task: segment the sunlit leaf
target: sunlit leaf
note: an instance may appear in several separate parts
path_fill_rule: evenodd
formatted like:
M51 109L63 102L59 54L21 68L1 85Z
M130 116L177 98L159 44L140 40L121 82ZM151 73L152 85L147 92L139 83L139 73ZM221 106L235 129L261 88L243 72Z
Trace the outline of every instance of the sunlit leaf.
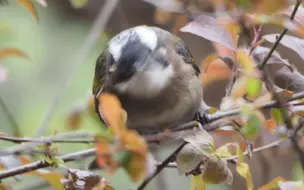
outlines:
M212 137L206 130L202 129L200 129L200 131L195 132L195 134L184 137L184 140L188 142L194 146L196 148L201 151L204 155L208 156L215 151L215 149L214 142Z
M247 83L247 94L249 97L250 98L254 98L259 96L261 92L262 88L262 83L259 79L251 77L249 77Z
M251 177L250 169L247 163L243 162L238 162L236 168L237 171L242 177L246 179L247 189L248 190L253 190L253 183Z
M236 149L238 157L238 161L240 162L244 162L245 160L243 153L243 151L242 151L240 146L236 146Z
M259 188L258 190L273 190L278 188L278 186L279 182L284 181L286 181L286 179L280 176L273 179L273 180Z
M202 179L202 175L198 175L196 176L192 175L191 178L191 186L190 190L204 190L206 189L204 181Z
M35 8L32 2L32 0L18 0L16 1L20 4L30 12L35 19L37 22L38 20L38 16Z
M202 160L209 157L204 156L199 150L192 145L190 144L188 144L183 147L183 148L178 154L176 158L177 166L178 169L180 174L184 174L191 171L197 167L198 165Z
M229 49L234 50L236 49L236 45L231 35L227 29L221 25L217 24L216 19L213 18L209 16L203 15L202 15L194 19L196 20L187 24L187 25L180 29L180 31L185 32L191 33L198 36L202 37L213 42L219 43Z
M227 184L231 185L233 181L233 177L232 173L229 168L226 160L216 157L211 157L206 164L202 165L206 168L203 169L203 181L207 184L218 184L223 182L227 182Z
M72 7L77 9L82 8L88 4L88 0L70 0L70 2L72 6Z
M121 105L119 100L115 95L107 93L101 93L98 98L99 102L99 111L103 118L107 123L113 130L115 135L120 136L125 130L124 122L123 124L122 121L122 116Z
M15 56L23 58L28 58L26 54L20 50L19 50L15 48L4 48L6 49L1 49L0 52L0 59L10 56Z
M83 189L100 190L114 190L114 188L110 186L108 180L107 180L98 174L88 171L81 170L75 169L68 169L69 174L68 178L61 178L60 182L61 182L64 187L65 190Z

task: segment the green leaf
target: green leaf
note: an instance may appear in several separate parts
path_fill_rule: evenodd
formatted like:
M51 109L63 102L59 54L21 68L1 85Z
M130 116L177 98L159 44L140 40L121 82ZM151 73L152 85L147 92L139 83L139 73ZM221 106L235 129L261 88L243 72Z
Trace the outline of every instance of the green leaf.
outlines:
M272 117L277 123L279 125L284 123L284 116L282 108L272 108L271 111L271 115Z
M211 136L206 130L202 129L199 130L201 131L195 132L195 134L184 137L184 140L190 143L191 144L196 148L201 151L204 155L210 157L210 156L215 150L214 142L212 137Z
M200 175L196 176L192 175L191 180L191 190L203 190L207 189L205 188L205 184L202 178L202 175Z
M180 174L184 174L191 171L196 168L203 158L209 158L205 156L200 152L200 151L191 144L188 144L183 147L183 148L178 154L176 158L177 167L179 171Z
M244 162L245 160L243 153L239 145L237 146L236 147L238 157L238 161L240 162Z
M252 97L253 98L258 96L259 95L260 95L262 88L262 84L260 80L256 78L250 77L247 82L247 93L250 98Z
M244 128L242 128L243 131L245 136L247 137L245 138L250 138L256 136L260 130L261 123L260 119L255 115L257 114L251 114L249 117L247 122Z

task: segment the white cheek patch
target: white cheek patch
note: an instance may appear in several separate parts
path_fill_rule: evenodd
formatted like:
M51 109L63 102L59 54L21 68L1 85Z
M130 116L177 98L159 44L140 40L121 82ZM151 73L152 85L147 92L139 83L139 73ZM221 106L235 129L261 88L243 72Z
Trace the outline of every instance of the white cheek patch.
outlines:
M127 44L131 37L132 37L134 40L137 36L141 42L142 43L147 46L150 50L154 50L157 45L157 36L155 30L147 26L136 26L138 27L131 28L124 31L123 31L112 38L109 42L109 51L110 53L113 57L115 61L118 61L121 56L122 51L121 53L123 47Z
M147 98L152 97L156 95L163 89L167 86L174 74L173 66L169 65L168 67L164 68L160 65L156 65L152 68L149 68L148 71L144 71L144 73L138 73L138 74L127 81L119 83L116 86L117 90L121 92L121 93L125 93L130 94L136 97L143 97Z

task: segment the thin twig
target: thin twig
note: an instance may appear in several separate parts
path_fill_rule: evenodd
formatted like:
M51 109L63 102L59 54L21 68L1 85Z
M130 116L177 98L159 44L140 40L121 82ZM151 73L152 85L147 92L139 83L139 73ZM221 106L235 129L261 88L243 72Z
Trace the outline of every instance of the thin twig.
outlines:
M13 115L9 110L1 96L0 97L0 105L3 109L3 110L7 117L12 127L14 132L13 133L14 136L18 136L22 133L20 133L20 129L18 125L16 120L15 119Z
M275 42L272 46L268 54L265 58L261 64L260 68L261 68L262 71L266 65L272 54L275 50L282 39L287 32L289 30L286 28L284 28ZM302 0L297 0L297 2L292 13L290 17L290 20L293 20L298 9L301 4Z
M161 172L164 168L166 168L167 165L174 160L175 160L176 155L178 154L187 143L188 142L185 142L182 144L172 153L159 165L157 167L155 171L149 176L145 179L137 189L138 190L142 190L150 183L153 178L157 176L157 174Z
M9 141L15 143L33 142L48 144L57 143L93 143L96 141L93 139L86 140L82 139L65 139L47 138L36 138L38 139L32 138L20 138L16 137L0 136L0 140Z
M104 29L108 21L119 1L120 0L107 0L104 5L101 9L97 18L95 21L93 26L80 52L75 55L76 59L75 60L71 62L74 66L70 66L71 71L68 75L67 79L63 84L63 85L58 92L46 113L46 114L36 134L36 137L43 135L56 107L59 101L63 96L65 92L73 81L73 78L80 67L81 64L85 62L86 57L90 54L91 50L97 41L101 33Z
M272 148L277 147L282 143L286 141L288 138L286 139L281 139L268 144L254 149L253 150L252 152L256 153L259 152ZM228 162L236 163L235 162L238 158L238 156L236 155L233 156L228 158L226 158L224 159ZM176 162L172 162L167 165L167 168L177 168L177 164ZM243 155L248 155L248 151L244 151L246 152L243 152ZM161 165L163 163L157 163L157 165Z
M29 164L24 165L14 168L1 172L0 173L0 180L17 175L32 171L37 169L44 168L51 166L51 164L50 164L44 160L40 160ZM96 150L95 148L91 148L91 149L84 150L69 154L59 157L60 158L65 162L68 162L82 159L83 158L92 156L96 155ZM107 156L108 156L108 154L104 155ZM103 155L98 155L101 156Z

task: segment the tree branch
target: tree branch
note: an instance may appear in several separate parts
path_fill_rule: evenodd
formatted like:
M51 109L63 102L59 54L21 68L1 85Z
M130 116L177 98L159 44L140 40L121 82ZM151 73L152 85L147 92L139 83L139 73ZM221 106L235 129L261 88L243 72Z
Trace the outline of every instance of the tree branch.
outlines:
M183 142L183 144L182 144L172 153L159 165L157 167L155 171L151 175L147 177L137 189L138 190L142 190L150 183L153 178L157 176L157 174L161 172L168 164L174 160L175 160L176 155L178 154L187 143L188 142Z
M1 172L0 173L0 180L17 175L32 171L38 169L48 167L52 165L50 164L44 160L40 160L29 164L24 165L14 168ZM96 150L95 148L91 148L86 150L80 151L62 156L58 157L61 158L64 162L68 162L82 159L83 158L96 155ZM108 154L104 154L106 155L98 155L101 156L108 156Z

